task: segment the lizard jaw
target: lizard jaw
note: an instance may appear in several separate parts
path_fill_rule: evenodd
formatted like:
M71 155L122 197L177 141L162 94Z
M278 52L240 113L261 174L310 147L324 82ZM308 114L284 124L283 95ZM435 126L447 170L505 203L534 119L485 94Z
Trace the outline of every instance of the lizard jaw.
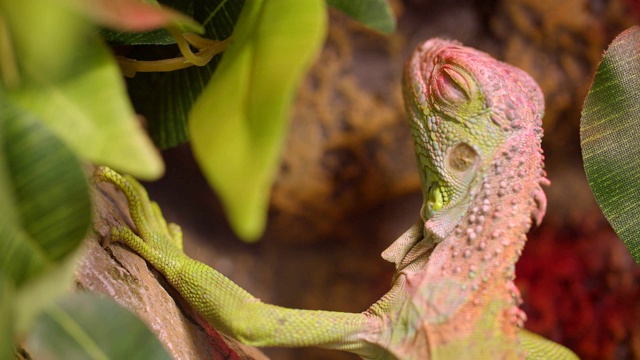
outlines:
M442 208L446 204L445 197L446 193L442 191L441 187L440 180L436 179L437 176L435 172L426 169L427 175L427 179L424 185L427 190L427 192L424 198L423 208L421 212L425 221L434 216L436 212Z

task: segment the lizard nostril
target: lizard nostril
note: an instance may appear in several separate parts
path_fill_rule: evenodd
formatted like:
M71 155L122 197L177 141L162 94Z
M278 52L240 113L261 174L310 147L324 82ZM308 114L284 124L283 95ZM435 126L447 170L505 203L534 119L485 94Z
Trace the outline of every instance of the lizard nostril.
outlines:
M470 101L472 97L472 86L466 78L455 69L447 66L445 66L437 70L433 77L433 85L434 94L437 94L440 99L450 104L454 105Z

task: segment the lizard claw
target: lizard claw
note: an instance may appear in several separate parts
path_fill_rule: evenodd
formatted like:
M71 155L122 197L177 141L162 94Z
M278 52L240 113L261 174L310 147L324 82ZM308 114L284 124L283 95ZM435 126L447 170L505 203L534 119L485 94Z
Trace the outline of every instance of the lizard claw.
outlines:
M137 251L142 246L138 243L142 241L152 248L162 247L165 241L182 252L182 232L179 225L166 222L157 203L150 200L144 187L132 177L124 176L105 166L100 166L94 173L94 182L107 182L112 184L125 195L129 205L129 212L139 235L134 234L129 228L121 226L112 228L105 238L104 246L108 246L112 242L122 242Z

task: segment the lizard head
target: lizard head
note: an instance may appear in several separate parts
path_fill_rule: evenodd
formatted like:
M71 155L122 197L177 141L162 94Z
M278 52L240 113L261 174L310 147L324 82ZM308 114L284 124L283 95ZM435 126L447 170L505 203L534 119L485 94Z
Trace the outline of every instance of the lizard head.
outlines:
M466 211L497 151L512 134L527 128L539 129L544 105L542 95L536 84L524 71L496 60L487 54L471 48L463 47L460 43L438 39L431 39L418 46L407 62L403 85L405 105L410 121L422 184L424 203L420 214L438 240L444 238L458 223Z

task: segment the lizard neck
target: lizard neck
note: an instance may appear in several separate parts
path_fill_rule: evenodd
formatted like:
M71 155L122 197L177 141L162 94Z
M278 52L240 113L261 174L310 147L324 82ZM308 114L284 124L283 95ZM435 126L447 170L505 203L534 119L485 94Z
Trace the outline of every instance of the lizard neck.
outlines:
M547 183L542 168L543 160L539 135L532 130L522 132L509 140L495 154L491 165L484 171L477 192L471 195L470 205L461 220L451 233L434 246L415 246L416 250L423 248L421 256L412 251L407 256L414 259L412 263L401 269L399 275L415 310L423 313L415 318L421 322L414 325L428 334L430 347L434 351L450 351L446 346L467 346L474 341L482 341L488 349L496 348L503 352L511 346L513 357L522 356L518 349L517 329L522 326L526 317L518 307L521 301L520 294L513 282L515 275L515 264L520 256L526 241L526 234L534 222L538 223L544 214L547 201L540 185ZM430 235L426 229L424 242L429 242ZM484 355L491 356L501 354L497 352Z

